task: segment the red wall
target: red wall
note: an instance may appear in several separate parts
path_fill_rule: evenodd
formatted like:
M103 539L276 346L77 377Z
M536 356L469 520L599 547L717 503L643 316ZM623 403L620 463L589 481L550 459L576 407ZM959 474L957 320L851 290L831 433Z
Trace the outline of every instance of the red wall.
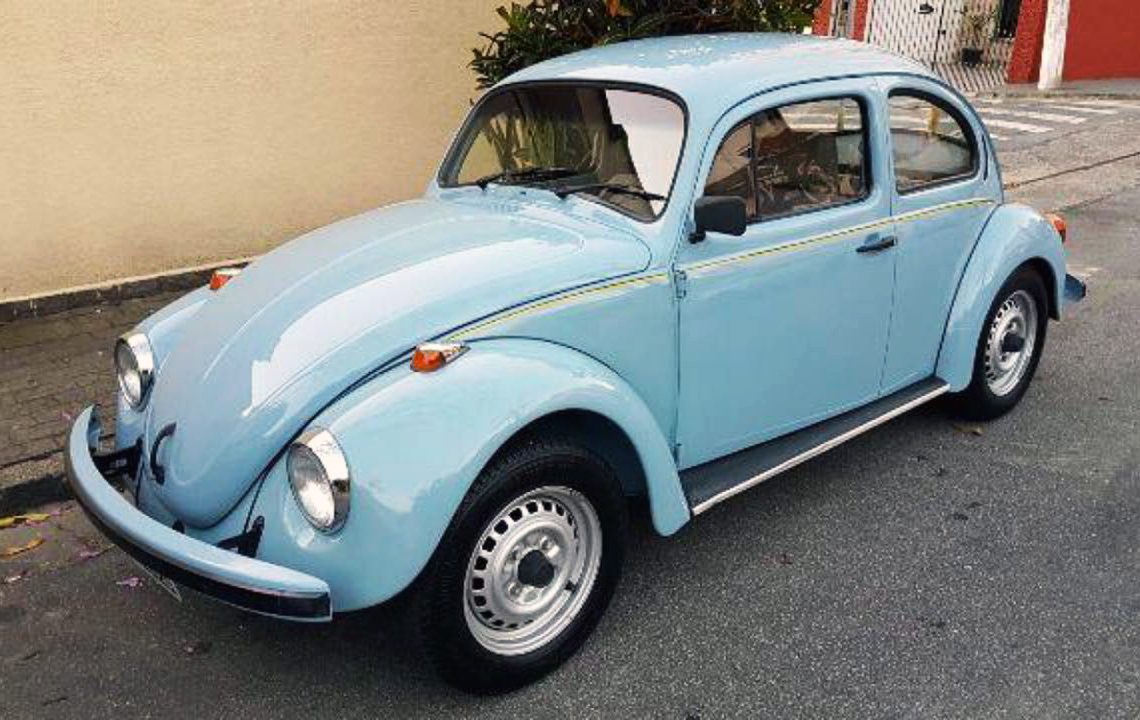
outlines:
M1019 16L1019 22L1009 66L1007 78L1009 83L1029 83L1036 82L1039 76L1041 54L1046 17L1047 0L1022 0ZM1097 3L1102 0L1092 0Z
M1140 78L1140 5L1136 0L1071 0L1068 35L1065 52L1063 76L1065 80L1075 80L1131 77Z
M866 36L869 4L872 0L855 0L854 40L864 40Z
M832 0L822 0L822 1L815 12L812 27L813 34L818 35L828 35L830 31L831 11Z
M830 35L832 0L822 0L814 15L812 32L817 35ZM869 5L872 0L852 0L855 16L853 37L857 40L865 40Z

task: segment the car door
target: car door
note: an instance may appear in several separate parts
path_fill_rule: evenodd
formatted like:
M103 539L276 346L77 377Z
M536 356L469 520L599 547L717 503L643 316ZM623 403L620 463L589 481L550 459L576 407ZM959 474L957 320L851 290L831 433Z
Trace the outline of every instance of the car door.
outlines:
M934 83L914 78L883 79L881 83L887 102L890 129L893 208L898 239L895 300L883 380L886 393L933 375L946 321L961 276L978 237L1001 192L997 171L989 167L982 132L973 113L957 98Z
M802 427L874 399L879 392L890 317L895 259L891 245L890 200L879 139L885 133L879 88L873 78L818 83L765 94L725 115L711 135L694 195L738 195L745 198L750 223L741 237L710 232L698 243L682 241L676 260L685 290L679 305L679 397L678 438L681 467L690 467Z

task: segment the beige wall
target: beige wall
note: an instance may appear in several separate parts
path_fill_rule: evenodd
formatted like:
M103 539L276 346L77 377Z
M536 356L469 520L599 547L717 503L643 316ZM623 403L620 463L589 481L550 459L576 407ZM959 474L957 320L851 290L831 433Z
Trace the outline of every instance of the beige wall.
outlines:
M139 0L0 0L0 300L73 286L259 253L307 230L358 211L421 194L475 91L467 63L480 31L495 29L500 22L492 10L504 0L205 1Z

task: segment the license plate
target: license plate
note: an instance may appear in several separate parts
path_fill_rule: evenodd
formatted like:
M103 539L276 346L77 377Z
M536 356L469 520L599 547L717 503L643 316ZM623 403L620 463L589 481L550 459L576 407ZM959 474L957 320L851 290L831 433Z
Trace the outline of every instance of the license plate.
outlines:
M182 603L182 598L179 588L175 582L159 574L136 560L134 562L163 590L177 601Z

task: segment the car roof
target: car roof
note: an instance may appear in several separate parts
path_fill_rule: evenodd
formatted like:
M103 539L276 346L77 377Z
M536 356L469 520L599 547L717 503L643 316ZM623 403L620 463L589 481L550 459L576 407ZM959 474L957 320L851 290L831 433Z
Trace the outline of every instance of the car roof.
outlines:
M746 97L778 87L821 79L887 73L912 74L938 80L928 69L918 63L867 44L843 39L803 35L768 33L727 33L719 34L675 36L622 42L580 51L535 64L506 78L500 85L522 82L561 80L600 80L647 85L665 89L681 97L691 107L718 106L722 109Z

